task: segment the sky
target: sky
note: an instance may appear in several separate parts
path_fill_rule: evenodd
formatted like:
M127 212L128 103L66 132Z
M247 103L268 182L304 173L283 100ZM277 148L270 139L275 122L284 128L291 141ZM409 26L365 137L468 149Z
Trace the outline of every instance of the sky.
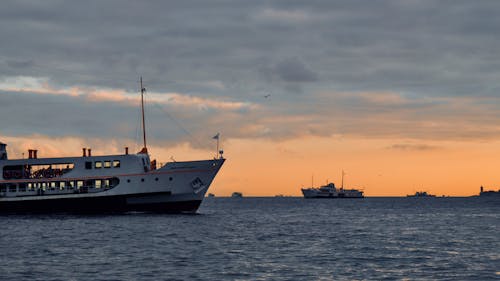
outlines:
M80 156L82 147L91 147L94 155L123 153L125 145L138 152L141 146L139 78L143 77L146 89L146 116L149 152L152 158L162 162L213 158L216 150L214 135L218 132L227 162L209 190L217 196L226 196L237 190L248 196L300 195L300 188L332 182L340 186L342 170L346 173L344 187L363 189L366 196L401 196L423 190L437 195L466 196L478 194L480 185L497 191L500 181L500 39L500 1L429 1L425 0L321 1L217 1L39 1L3 1L0 12L0 142L8 144L9 159L20 158L30 148L39 149L39 157Z

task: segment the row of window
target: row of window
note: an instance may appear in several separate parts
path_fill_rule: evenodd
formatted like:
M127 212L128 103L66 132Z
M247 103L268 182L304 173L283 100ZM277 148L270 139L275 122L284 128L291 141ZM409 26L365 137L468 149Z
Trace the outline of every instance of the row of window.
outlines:
M40 190L46 191L47 190L74 190L86 188L93 188L97 189L104 188L111 188L117 185L120 181L116 178L111 178L109 179L82 180L70 181L57 181L47 182L25 183L20 183L16 184L12 183L4 184L0 184L0 192L24 192Z
M7 180L14 179L33 179L50 178L54 178L59 177L71 171L74 167L74 163L60 163L58 164L36 164L12 165L8 165L3 167L3 178Z
M111 161L107 160L109 161L97 161L93 162L89 161L85 162L85 167L86 169L90 169L95 168L93 169L110 168L120 168L121 164L120 165L120 160L115 160Z

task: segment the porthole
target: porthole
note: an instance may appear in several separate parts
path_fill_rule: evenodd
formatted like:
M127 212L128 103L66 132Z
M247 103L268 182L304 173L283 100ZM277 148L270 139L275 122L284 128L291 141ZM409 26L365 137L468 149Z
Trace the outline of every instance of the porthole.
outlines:
M130 179L127 179L127 183L130 183Z
M155 181L158 181L159 179L160 178L155 178Z
M144 182L144 178L143 179L142 177L141 182Z
M171 177L169 177L169 181L172 181L174 179Z

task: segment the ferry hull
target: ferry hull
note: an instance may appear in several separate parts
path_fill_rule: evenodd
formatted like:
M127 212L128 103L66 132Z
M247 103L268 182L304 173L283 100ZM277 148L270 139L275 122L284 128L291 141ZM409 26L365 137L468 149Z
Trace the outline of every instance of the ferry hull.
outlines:
M172 200L174 196L167 192L159 192L154 194L149 193L145 194L121 195L112 196L94 197L69 198L45 200L32 200L18 201L0 202L0 211L2 214L23 213L54 213L58 212L79 213L96 213L136 211L145 212L182 213L195 213L202 201L203 200Z
M0 214L23 213L53 213L57 212L86 213L126 212L130 211L176 213L192 213L196 212L212 182L225 160L220 159L169 163L157 170L134 174L115 175L117 185L109 188L97 188L93 187L76 189L72 191L64 189L54 189L22 191L18 189L11 192L10 188L4 188L4 193L0 192Z

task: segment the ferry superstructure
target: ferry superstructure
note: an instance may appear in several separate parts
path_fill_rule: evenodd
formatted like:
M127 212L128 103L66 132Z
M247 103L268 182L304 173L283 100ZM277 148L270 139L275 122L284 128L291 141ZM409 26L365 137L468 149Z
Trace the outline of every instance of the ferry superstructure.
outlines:
M147 211L170 212L196 212L212 182L225 161L222 155L222 151L218 151L218 156L212 159L196 161L172 162L167 163L160 168L156 168L156 161L150 159L146 145L145 125L143 121L144 147L139 153L129 155L127 147L124 154L112 155L92 156L91 150L84 148L81 157L37 158L38 150L29 150L29 158L8 160L6 144L0 142L0 213L39 212L82 212ZM141 98L145 91L141 81ZM144 113L144 104L142 98L142 109Z

